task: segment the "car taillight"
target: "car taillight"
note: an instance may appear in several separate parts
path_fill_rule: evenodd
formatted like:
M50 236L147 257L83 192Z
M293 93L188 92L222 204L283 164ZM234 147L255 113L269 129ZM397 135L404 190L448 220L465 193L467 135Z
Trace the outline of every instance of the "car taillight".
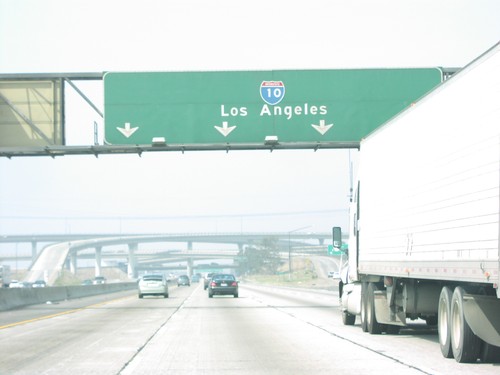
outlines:
M235 286L233 287L237 286L237 282L235 281L233 282L232 282L231 286Z
M210 285L213 287L216 286L216 283L212 281Z

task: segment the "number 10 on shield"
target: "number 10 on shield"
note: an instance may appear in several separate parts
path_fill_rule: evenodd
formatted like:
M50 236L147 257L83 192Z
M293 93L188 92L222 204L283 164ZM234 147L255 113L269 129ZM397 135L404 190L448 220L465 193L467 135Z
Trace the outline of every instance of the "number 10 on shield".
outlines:
M284 98L285 92L285 87L283 81L262 81L260 88L260 93L262 98L267 104L274 105L278 104Z

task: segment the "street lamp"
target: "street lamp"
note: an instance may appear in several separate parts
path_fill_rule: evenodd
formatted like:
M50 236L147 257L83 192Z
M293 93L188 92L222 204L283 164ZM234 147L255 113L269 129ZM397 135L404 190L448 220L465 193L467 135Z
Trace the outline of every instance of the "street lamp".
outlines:
M310 226L304 226L306 227L301 227L287 232L288 234L288 251L289 269L289 281L291 281L292 266L291 257L291 233L292 233L305 229L312 227Z

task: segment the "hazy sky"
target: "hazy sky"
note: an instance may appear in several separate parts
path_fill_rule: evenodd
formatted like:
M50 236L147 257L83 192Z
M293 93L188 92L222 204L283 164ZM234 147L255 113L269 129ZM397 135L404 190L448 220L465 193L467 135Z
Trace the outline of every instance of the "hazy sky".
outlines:
M318 69L400 67L462 67L500 40L500 0L370 0L246 1L224 0L134 1L76 0L0 0L0 73L139 71ZM288 231L307 226L309 231L328 231L334 225L347 225L350 161L357 161L357 151L337 150L287 151L156 153L138 155L69 156L53 159L48 157L0 159L0 235L58 232L193 232ZM101 143L103 121L69 88L67 94L67 143L73 145L94 143L93 124L98 123ZM103 109L102 83L77 84L98 106Z

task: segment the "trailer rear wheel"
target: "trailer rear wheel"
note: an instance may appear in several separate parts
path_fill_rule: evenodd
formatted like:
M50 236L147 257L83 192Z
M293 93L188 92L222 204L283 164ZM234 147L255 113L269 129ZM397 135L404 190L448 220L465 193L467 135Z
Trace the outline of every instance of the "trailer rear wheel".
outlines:
M451 308L451 344L455 360L460 363L466 363L475 362L479 356L481 347L481 341L472 331L465 318L464 313L463 302L464 290L460 287L456 287L453 294Z
M366 296L366 320L368 332L371 334L380 334L382 331L382 325L376 321L375 306L375 293L378 289L374 283L369 283L368 286Z
M453 353L451 345L451 325L450 321L451 317L451 307L452 293L449 287L445 287L442 288L439 300L438 311L438 329L439 341L442 354L445 358L453 358Z

